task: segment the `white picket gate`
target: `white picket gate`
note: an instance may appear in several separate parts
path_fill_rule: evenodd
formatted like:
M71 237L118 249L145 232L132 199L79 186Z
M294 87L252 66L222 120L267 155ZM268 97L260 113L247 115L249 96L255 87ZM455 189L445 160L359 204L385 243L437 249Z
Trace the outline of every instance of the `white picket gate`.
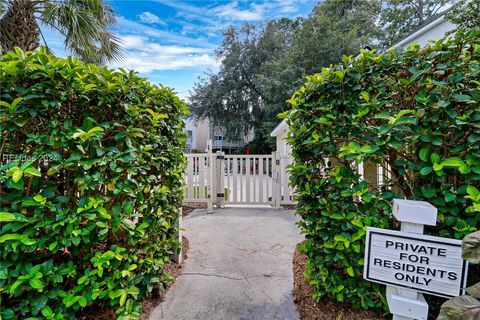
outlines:
M185 175L184 203L207 203L208 212L212 212L213 204L220 208L226 205L270 205L277 208L284 204L294 204L293 191L289 185L289 176L286 167L292 160L291 156L279 155L277 151L269 155L226 155L222 152L210 153L200 154L186 154L187 162L187 167Z
M273 168L273 159L272 155L225 155L220 164L219 174L222 180L220 185L224 185L224 200L225 204L272 204L273 184L272 176Z

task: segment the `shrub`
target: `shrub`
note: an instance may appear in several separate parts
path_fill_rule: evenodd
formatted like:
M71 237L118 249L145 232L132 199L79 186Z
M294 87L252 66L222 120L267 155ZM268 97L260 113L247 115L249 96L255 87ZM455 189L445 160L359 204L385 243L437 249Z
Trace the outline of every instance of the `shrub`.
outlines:
M9 52L0 59L1 152L3 161L0 170L1 189L0 220L0 263L1 319L33 317L52 319L73 319L87 308L117 308L117 318L138 318L141 305L139 301L156 287L170 280L170 276L161 270L178 248L176 223L181 204L184 139L182 131L186 105L169 89L152 85L131 71L116 71L81 62L74 58L60 59L47 54L43 48L35 53Z
M386 307L383 286L362 280L365 233L366 226L385 228L400 228L391 215L391 201L394 197L429 201L438 208L438 226L426 228L427 233L460 239L480 227L480 31L467 33L458 33L452 39L439 41L424 49L416 45L403 52L390 51L385 53L363 52L358 59L344 57L341 64L308 77L304 86L295 93L290 101L292 108L287 118L290 129L288 140L291 145L295 162L291 168L291 181L298 193L297 213L303 218L299 225L307 237L303 250L309 258L307 268L308 277L314 288L314 298L328 296L340 301L350 301L354 306L381 310ZM386 172L383 185L362 179L357 169L359 162L382 166ZM469 274L474 276L476 272L472 267Z

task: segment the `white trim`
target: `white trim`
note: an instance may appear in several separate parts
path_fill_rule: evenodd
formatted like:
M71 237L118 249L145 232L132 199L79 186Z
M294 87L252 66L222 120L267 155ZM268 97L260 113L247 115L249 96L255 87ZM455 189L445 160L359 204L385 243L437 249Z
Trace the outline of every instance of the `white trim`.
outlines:
M275 137L282 133L283 131L288 130L288 126L285 120L282 120L277 126L270 134L270 136Z

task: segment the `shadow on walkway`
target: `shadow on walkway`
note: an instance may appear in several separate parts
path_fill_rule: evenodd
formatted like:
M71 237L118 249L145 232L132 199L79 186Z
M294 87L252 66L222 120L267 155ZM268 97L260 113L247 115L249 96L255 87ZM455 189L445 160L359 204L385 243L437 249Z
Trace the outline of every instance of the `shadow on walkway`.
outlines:
M203 319L299 319L292 296L292 257L296 244L303 240L295 224L297 220L292 210L277 210L269 208L224 208L207 215L205 209L197 209L184 219L185 236L190 240L190 248L183 273L169 290L163 303L153 311L150 319L180 320Z

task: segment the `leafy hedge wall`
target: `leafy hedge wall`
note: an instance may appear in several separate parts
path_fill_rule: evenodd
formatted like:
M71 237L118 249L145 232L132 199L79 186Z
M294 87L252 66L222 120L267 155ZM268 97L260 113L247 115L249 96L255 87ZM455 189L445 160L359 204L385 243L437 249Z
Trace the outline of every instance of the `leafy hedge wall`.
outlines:
M296 92L290 101L293 109L288 114L287 121L290 127L289 141L296 162L291 168L291 182L298 191L298 212L302 218L300 226L307 238L303 248L309 259L307 269L308 277L314 287L314 298L329 296L341 301L348 301L359 307L381 310L386 305L382 286L362 280L365 230L367 226L386 228L400 228L391 215L391 202L394 197L429 201L439 209L438 226L426 229L429 234L459 238L480 228L480 30L467 34L457 33L453 39L440 41L425 49L415 46L402 53L391 51L381 54L365 52L357 59L345 58L341 64L308 77L305 85ZM383 166L388 173L382 186L361 179L356 165L362 162ZM480 273L473 268L469 272L473 276ZM329 168L324 158L331 159Z
M140 301L156 286L166 283L171 277L161 270L178 248L176 224L181 204L181 174L184 167L183 153L185 140L182 130L186 105L169 89L155 86L132 72L118 71L79 62L74 58L61 59L47 55L43 49L34 53L11 52L0 58L1 153L0 257L1 319L19 318L74 319L76 315L107 307L117 309L117 318L139 318Z

